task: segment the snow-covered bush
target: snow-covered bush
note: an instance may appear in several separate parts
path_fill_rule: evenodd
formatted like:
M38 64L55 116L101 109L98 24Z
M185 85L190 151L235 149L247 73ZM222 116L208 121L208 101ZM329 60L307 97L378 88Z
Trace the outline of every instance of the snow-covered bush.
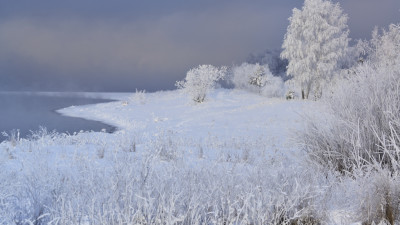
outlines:
M252 64L244 63L241 65L232 67L231 76L231 81L233 84L235 88L239 89L250 90L256 92L260 91L259 90L259 86L254 85L251 83L252 79L259 77L256 73L260 71L264 70L264 74L266 70L269 71L267 67L265 66L261 66L258 64Z
M231 73L231 81L235 88L249 91L261 94L268 97L281 97L284 91L282 78L274 76L269 70L268 65L264 65L243 63L242 65L233 67Z
M382 153L381 135L388 137L400 131L400 88L400 56L391 53L393 47L400 51L400 30L396 25L391 25L391 29L380 35L375 35L371 42L375 50L371 52L368 60L354 69L354 73L347 78L340 81L336 84L333 94L325 97L324 101L331 119L323 118L323 121L317 121L315 118L309 121L308 131L304 133L304 139L308 150L314 154L326 164L334 162L336 169L349 171L355 166L359 167L368 162L380 161L387 166L390 166L389 156ZM379 45L373 43L380 43Z
M281 57L289 60L289 64L287 68L287 73L292 75L297 82L301 85L302 98L308 98L311 91L314 92L318 98L322 93L322 82L330 80L335 71L339 69L342 58L346 57L349 39L348 37L347 16L343 14L339 4L334 4L328 0L305 0L302 10L294 9L286 35L282 46L283 50Z
M262 89L261 93L263 96L272 97L282 97L284 94L284 84L281 78L279 77L266 75L268 76L265 77L266 81L264 86Z
M367 224L398 224L400 217L400 183L398 171L393 174L390 170L384 168L371 171L364 171L356 173L355 179L362 185L363 189L360 195L358 202L360 206L358 212L360 216L360 220Z
M247 58L246 62L250 64L254 64L267 65L272 74L275 76L281 77L283 81L285 81L291 79L292 77L286 73L288 62L288 60L280 58L281 50L275 49L273 50L267 50L261 53L256 55L254 54L250 54Z
M333 89L333 93L325 96L322 102L325 112L324 118L318 116L311 113L306 120L307 126L306 130L300 134L300 138L312 161L350 177L363 190L357 190L362 193L359 200L360 206L358 210L367 224L376 223L386 221L390 224L398 223L400 219L399 183L400 167L399 161L400 151L400 58L400 30L398 25L391 25L389 30L385 30L380 34L375 32L368 48L368 56L365 62L359 64L348 77L338 81Z
M183 89L195 102L200 103L204 101L208 92L214 88L218 80L224 79L227 69L226 67L220 67L220 68L210 65L201 65L188 71L184 80L176 82L176 86L180 89Z
M145 104L146 102L146 91L144 90L138 90L136 89L135 93L130 96L128 100L128 102L136 103L141 104Z
M286 101L287 100L295 99L295 92L293 91L288 91L285 96L286 97Z
M4 137L7 138L7 139L14 147L19 143L20 139L20 132L17 128L15 131L15 129L10 131L10 134L8 134L8 133L4 131L0 134Z
M367 63L357 69L357 74L350 79L340 82L334 94L329 99L325 99L327 106L327 111L331 116L323 118L319 120L314 117L309 119L309 126L303 137L305 141L308 150L326 165L331 164L337 169L347 171L351 170L355 167L361 167L367 162L371 163L378 161L390 167L389 156L382 153L382 143L380 143L381 135L388 137L399 131L400 117L398 113L400 108L400 70L390 70L386 68L376 69Z

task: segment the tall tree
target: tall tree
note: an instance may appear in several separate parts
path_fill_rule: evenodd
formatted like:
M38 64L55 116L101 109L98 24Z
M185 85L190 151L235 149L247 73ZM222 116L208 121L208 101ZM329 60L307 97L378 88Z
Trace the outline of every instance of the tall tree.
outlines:
M334 73L340 66L339 62L346 56L348 47L349 40L348 36L349 32L347 24L348 17L343 12L339 4L334 4L328 0L305 0L304 4L301 10L297 9L293 9L293 15L289 18L290 24L287 29L282 47L283 51L280 56L284 59L288 59L289 63L287 69L287 74L292 75L297 82L301 85L302 98L308 98L311 90L319 95L322 94L321 83L330 80Z

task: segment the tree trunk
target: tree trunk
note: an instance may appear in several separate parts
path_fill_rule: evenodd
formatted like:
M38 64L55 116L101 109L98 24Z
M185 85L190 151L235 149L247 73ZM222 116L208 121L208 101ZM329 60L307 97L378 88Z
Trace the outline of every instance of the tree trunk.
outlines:
M302 95L302 99L304 100L305 99L305 95L304 90L301 91Z
M310 88L307 88L305 95L305 99L308 99L309 98Z
M307 99L309 98L309 94L311 90L311 82L309 81L306 86L305 92L304 95L305 95L304 98Z

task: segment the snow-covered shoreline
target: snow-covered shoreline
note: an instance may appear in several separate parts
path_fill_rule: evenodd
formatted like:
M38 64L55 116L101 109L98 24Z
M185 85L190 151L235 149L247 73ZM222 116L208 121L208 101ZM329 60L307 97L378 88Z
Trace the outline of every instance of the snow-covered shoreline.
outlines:
M290 128L294 128L299 121L298 117L302 110L301 107L305 103L300 101L288 101L281 99L266 98L258 95L238 90L234 90L218 89L211 94L205 104L194 104L179 91L167 91L152 93L146 93L144 99L134 93L110 94L112 95L103 94L103 97L117 99L120 101L81 106L73 106L56 111L64 116L77 117L97 121L114 126L121 130L127 130L138 129L140 124L148 129L168 129L191 136L220 135L232 136L255 135L268 133L276 139L289 136Z

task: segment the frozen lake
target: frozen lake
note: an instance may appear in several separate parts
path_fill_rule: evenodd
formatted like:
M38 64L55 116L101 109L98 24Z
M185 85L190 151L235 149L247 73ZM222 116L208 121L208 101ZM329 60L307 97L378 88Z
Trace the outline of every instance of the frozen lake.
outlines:
M109 102L109 100L87 98L76 96L51 96L16 93L0 93L0 132L6 131L8 134L12 130L16 129L20 130L21 137L26 137L30 135L32 131L37 131L40 126L46 127L48 131L56 130L58 132L66 132L71 133L82 131L100 131L104 128L107 132L111 132L116 128L99 122L86 120L77 118L65 117L55 112L55 110L75 105L79 105L92 104L104 102ZM6 139L3 135L0 135L0 142Z

